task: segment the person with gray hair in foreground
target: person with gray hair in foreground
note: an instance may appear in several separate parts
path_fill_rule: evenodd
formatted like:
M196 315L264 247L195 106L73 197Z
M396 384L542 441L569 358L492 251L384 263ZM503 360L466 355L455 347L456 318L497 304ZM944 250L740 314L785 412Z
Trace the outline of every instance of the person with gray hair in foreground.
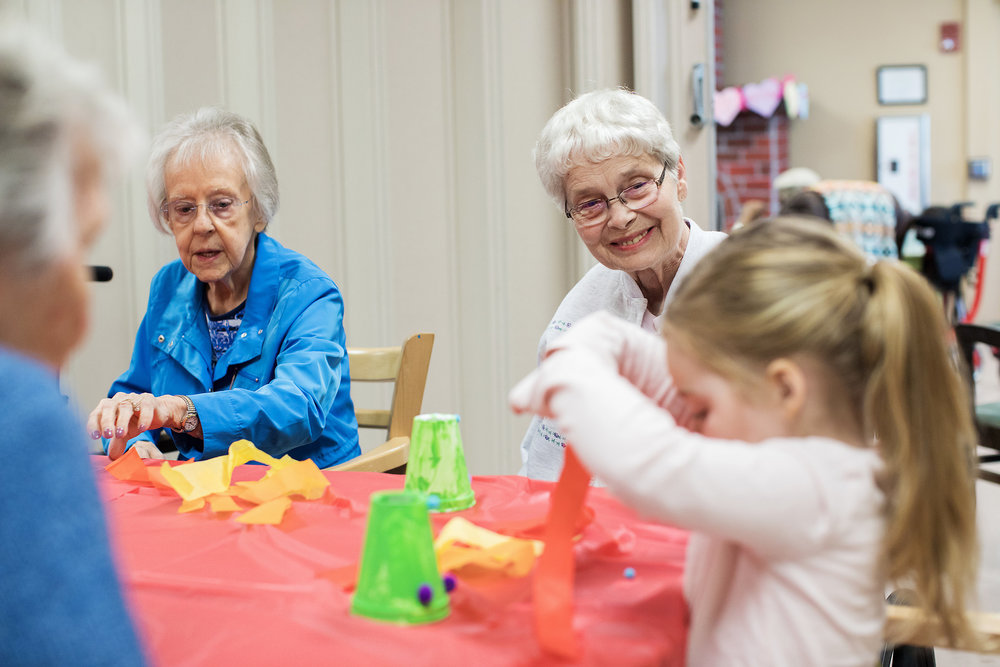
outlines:
M106 178L120 175L142 136L121 99L111 93L92 69L72 59L22 25L0 27L0 313L0 427L4 465L0 467L0 643L1 665L142 665L146 661L120 588L81 421L60 391L58 371L83 338L89 319L88 273L84 261L109 217Z
M668 121L650 100L622 88L585 93L558 110L544 126L535 148L535 165L544 188L565 215L599 264L590 269L565 297L540 338L537 360L543 360L553 339L588 314L603 310L652 332L657 330L661 313L673 294L673 288L698 260L726 236L719 232L705 231L683 215L681 204L688 194L685 166ZM532 478L556 480L561 472L566 442L549 419L534 417L521 444L522 466L520 473ZM683 402L672 400L676 418L683 419Z
M137 332L130 365L91 413L87 425L93 439L104 437L105 450L113 460L133 445L143 457L163 458L155 441L166 428L182 460L201 460L227 454L232 442L246 438L271 456L313 460L321 468L359 456L357 424L351 397L341 292L331 278L307 258L286 248L264 233L278 211L279 195L276 171L258 130L249 120L223 109L207 107L175 119L155 138L146 174L149 212L155 227L173 236L180 258L158 271L151 284L147 310Z

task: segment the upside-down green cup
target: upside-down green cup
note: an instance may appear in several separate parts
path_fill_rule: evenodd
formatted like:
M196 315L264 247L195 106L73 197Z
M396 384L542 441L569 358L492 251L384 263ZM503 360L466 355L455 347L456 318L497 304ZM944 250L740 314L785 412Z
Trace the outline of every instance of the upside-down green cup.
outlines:
M420 624L441 620L450 614L449 597L446 592L437 565L425 495L404 490L392 490L372 493L356 588L351 603L351 614L381 621L403 624Z
M465 509L475 504L475 496L472 490L464 454L457 415L443 414L425 414L414 417L404 489L427 494L430 501L428 505L430 511L445 512Z

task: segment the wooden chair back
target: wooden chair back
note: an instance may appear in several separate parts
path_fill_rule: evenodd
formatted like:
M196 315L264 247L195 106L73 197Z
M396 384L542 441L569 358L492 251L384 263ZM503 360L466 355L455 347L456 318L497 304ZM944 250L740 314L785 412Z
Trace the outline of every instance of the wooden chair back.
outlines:
M886 608L887 613L885 633L888 642L897 643L900 637L905 637L903 646L951 649L986 654L1000 653L1000 614L983 612L967 612L978 641L975 645L954 644L946 639L941 630L939 622L927 616L919 609L901 604L889 604Z
M384 347L348 347L351 383L391 383L395 386L389 408L360 407L356 402L355 411L359 428L385 429L387 441L356 458L331 468L331 470L356 470L403 473L408 459L409 439L414 417L420 414L435 334L419 333L411 336L400 346Z

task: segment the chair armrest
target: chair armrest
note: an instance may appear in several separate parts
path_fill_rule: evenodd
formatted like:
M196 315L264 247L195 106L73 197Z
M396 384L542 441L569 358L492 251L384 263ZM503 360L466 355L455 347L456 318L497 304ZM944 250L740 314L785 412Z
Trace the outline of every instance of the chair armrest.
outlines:
M408 458L410 439L405 436L400 436L391 439L376 447L346 462L328 468L325 470L342 471L391 472L397 471L404 472Z

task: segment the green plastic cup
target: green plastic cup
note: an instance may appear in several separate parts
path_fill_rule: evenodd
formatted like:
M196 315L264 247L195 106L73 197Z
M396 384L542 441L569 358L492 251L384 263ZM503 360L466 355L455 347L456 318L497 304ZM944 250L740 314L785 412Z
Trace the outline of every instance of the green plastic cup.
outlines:
M425 495L404 490L392 490L372 493L357 583L351 606L351 614L381 621L403 624L420 624L441 620L450 614L449 598L438 569Z
M475 496L471 486L463 449L459 426L460 419L457 415L439 414L424 414L414 418L404 489L427 494L429 511L445 512L465 509L475 505Z

